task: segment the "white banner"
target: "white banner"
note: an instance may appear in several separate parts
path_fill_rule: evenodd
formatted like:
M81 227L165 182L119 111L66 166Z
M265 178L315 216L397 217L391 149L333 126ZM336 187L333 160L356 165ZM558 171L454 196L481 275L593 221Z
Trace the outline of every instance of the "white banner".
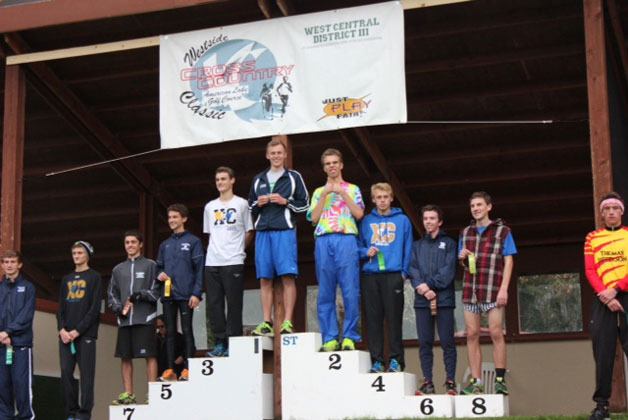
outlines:
M385 3L164 36L160 39L160 127L162 148L174 148L247 138L329 130L359 126L407 122L405 86L403 10L399 1Z

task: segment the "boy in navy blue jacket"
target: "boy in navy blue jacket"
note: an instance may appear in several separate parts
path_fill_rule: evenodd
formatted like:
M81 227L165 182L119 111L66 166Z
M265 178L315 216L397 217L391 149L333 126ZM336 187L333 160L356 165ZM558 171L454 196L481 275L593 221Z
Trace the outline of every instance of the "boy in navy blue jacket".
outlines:
M204 260L203 246L199 238L185 230L185 225L189 213L187 207L182 204L173 204L168 207L168 223L173 233L170 237L161 243L156 261L157 265L158 279L164 283L163 292L161 297L167 333L166 344L168 367L160 377L161 381L176 381L177 377L174 371L175 350L177 327L177 313L180 313L182 332L185 340L186 364L178 380L188 380L189 374L187 367L187 359L194 357L195 347L192 324L193 311L199 305L202 295Z
M35 308L35 287L19 273L22 266L22 258L19 252L8 250L2 256L2 268L4 275L0 284L0 418L5 419L21 418L28 419L35 417L32 406L32 380L33 376L32 361L33 332L32 325ZM18 416L14 418L14 403L18 411Z
M443 353L445 368L447 377L445 384L446 392L450 395L456 395L455 373L456 369L456 349L454 339L454 317L455 299L454 280L456 268L456 242L445 234L441 227L443 222L441 209L434 205L426 205L421 210L422 219L426 233L424 237L413 244L410 271L411 280L415 293L415 310L417 334L420 345L420 360L423 374L425 378L416 395L433 394L435 389L432 379L434 331L434 322L437 322L439 337Z
M404 278L408 277L413 236L410 220L400 209L390 207L394 197L391 186L387 183L376 183L371 188L371 195L375 208L361 221L359 240L359 250L361 259L365 261L362 266L362 293L364 300L366 323L368 338L368 346L372 361L371 373L384 372L383 346L384 342L383 328L384 320L387 319L390 350L388 372L401 372L405 367L402 334L402 322L404 302Z

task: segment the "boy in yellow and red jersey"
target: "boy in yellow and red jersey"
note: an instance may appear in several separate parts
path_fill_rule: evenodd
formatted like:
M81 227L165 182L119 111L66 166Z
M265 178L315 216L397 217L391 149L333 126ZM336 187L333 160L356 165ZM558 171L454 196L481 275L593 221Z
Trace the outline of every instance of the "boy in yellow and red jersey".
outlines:
M585 269L587 278L598 297L593 303L590 330L596 367L596 388L592 398L597 404L590 417L591 420L599 420L610 418L608 410L608 400L611 394L611 386L616 344L619 335L624 351L628 356L628 334L627 321L624 308L628 308L628 229L621 224L625 206L623 200L619 194L613 192L604 196L600 203L600 211L605 227L588 233L584 247Z

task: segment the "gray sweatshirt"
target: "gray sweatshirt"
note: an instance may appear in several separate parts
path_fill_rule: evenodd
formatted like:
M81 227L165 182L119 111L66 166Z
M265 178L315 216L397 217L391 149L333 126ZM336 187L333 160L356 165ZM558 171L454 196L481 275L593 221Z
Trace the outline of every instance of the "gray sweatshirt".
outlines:
M108 306L117 316L119 327L135 325L150 324L157 315L157 301L159 297L160 284L156 278L157 274L156 263L152 260L141 256L135 259L128 259L113 268L108 293ZM132 309L124 318L121 313L127 298L136 293L140 293Z

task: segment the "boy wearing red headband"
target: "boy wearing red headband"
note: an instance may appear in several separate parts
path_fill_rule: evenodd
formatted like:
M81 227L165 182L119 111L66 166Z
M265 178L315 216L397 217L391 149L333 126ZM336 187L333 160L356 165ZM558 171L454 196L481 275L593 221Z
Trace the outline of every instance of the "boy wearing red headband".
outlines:
M628 305L628 244L628 228L621 225L625 206L623 200L619 194L612 192L603 197L600 203L600 213L605 226L588 234L584 246L585 270L587 278L597 296L593 303L590 327L590 332L593 343L593 352L596 365L596 387L593 396L596 406L590 417L591 420L600 420L609 418L608 403L611 393L611 385L617 338L619 337L625 352L628 356L628 329L624 312Z

